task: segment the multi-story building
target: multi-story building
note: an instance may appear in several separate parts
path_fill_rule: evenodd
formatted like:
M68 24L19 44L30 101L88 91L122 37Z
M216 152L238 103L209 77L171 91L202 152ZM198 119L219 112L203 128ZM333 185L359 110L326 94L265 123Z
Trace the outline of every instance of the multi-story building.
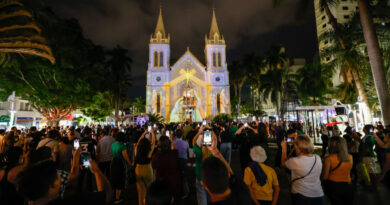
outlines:
M9 96L8 100L0 103L0 129L6 129L10 126L15 126L19 128L28 128L32 126L37 126L38 128L42 119L42 115L34 109L29 102L18 97L14 95Z
M348 22L352 18L354 13L358 10L358 6L356 1L346 0L340 0L338 4L330 5L329 9L333 15L337 20L337 22L342 24ZM325 11L320 5L320 0L315 0L314 6L315 8L316 26L317 30L317 34L318 40L321 35L328 31L331 31L332 29L331 25L329 24L329 20ZM317 42L319 43L318 47L320 52L330 46L332 42L330 39L325 39ZM332 80L334 86L341 84L340 74L338 70L333 76ZM330 61L332 57L327 57L321 58L321 61L325 63Z

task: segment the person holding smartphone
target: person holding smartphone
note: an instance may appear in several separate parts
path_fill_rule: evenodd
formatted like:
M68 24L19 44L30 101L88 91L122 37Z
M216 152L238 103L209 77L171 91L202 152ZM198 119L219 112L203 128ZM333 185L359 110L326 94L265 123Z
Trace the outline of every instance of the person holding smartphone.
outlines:
M146 130L141 136L136 145L135 150L135 160L136 166L135 170L136 176L136 182L138 194L139 205L144 205L144 201L146 196L147 189L153 181L154 177L153 176L153 170L151 164L151 160L153 152L155 147L156 139L153 129L151 128L150 133ZM150 134L152 137L150 142L145 136L146 134Z
M211 127L208 126L203 124L200 128L198 132L193 139L192 143L193 145L193 151L195 155L195 166L196 184L196 188L198 203L198 205L207 205L207 193L201 183L201 173L203 162L208 157L212 156L212 152L207 148L212 145L212 139L213 135L216 139L214 132L212 132Z
M243 173L246 167L247 167L248 163L252 161L249 154L250 150L255 143L256 140L254 136L258 134L258 131L247 124L249 123L244 123L246 124L241 124L239 129L236 132L236 137L240 146L239 145L240 158L240 162L242 171Z

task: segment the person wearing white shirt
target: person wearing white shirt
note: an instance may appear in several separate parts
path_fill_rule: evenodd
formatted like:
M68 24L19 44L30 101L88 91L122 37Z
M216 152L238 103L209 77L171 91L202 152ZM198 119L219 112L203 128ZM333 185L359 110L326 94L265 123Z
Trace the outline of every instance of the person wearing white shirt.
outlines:
M281 144L282 148L282 156L281 160L283 166L291 170L291 182L292 186L291 193L292 204L295 205L301 204L314 205L325 205L324 197L324 193L321 184L320 176L322 171L322 164L321 159L318 155L314 154L313 155L314 147L309 137L304 135L302 135L295 138L294 142L294 148L298 156L287 159L287 143L285 139Z

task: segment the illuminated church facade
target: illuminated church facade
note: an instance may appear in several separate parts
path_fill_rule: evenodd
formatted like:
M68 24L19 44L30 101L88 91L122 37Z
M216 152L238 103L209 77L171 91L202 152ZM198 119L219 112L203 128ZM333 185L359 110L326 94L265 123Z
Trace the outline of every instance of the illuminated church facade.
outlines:
M163 117L166 122L176 122L189 120L193 122L199 122L205 119L211 119L213 116L224 113L230 114L230 101L229 82L226 58L226 46L224 38L219 31L214 10L209 34L205 38L205 65L200 62L191 52L188 47L186 52L172 65L170 65L170 35L166 33L164 26L161 7L155 31L151 36L149 46L149 58L147 75L146 96L146 112L157 114Z

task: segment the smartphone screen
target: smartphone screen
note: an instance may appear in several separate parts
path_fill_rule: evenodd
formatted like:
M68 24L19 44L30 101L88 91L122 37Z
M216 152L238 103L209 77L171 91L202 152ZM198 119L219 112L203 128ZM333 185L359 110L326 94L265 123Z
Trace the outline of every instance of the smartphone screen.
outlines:
M253 121L256 121L256 117L254 115L253 117Z
M244 126L247 127L248 127L248 123L245 123Z
M170 137L168 136L170 136L170 131L168 129L166 132L166 136Z
M206 126L207 123L206 120L204 120L202 125L205 126Z
M287 138L286 141L288 143L293 142L294 139L292 138Z
M151 132L152 128L152 126L148 126L148 132Z
M203 137L203 145L206 146L211 146L212 139L211 135L211 131L210 130L206 130L205 132L204 130Z
M89 153L82 153L81 156L82 165L84 168L88 168L92 165L90 165L90 160L89 162L90 157Z
M373 133L374 131L374 129L372 127L370 130L370 133Z
M79 143L79 139L75 139L74 142L74 150L77 150L79 148L80 144Z
M157 127L155 123L153 126L153 128L156 128Z

